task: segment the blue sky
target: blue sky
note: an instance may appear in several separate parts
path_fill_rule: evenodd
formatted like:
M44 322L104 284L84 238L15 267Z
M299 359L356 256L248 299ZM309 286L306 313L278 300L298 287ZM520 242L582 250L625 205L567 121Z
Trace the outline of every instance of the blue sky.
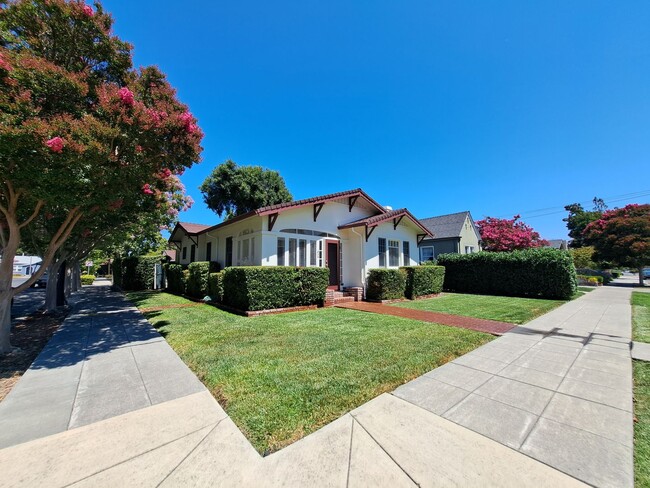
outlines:
M485 216L508 217L518 213L546 238L566 237L563 206L573 202L589 202L597 194L612 206L650 202L650 1L408 1L225 1L105 0L104 7L115 15L115 33L135 45L135 65L158 64L190 107L205 132L203 162L185 173L182 180L197 203L181 220L210 224L221 220L205 206L197 188L214 167L229 158L240 164L256 164L279 171L296 199L360 187L385 206L407 207L420 218L470 209L476 220Z

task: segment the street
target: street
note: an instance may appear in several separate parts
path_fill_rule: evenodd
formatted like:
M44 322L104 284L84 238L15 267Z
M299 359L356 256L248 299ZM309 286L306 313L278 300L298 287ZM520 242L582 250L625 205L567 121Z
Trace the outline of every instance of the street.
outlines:
M45 288L29 288L14 298L11 314L13 319L31 314L40 308L44 304L45 296ZM14 278L12 281L12 287L17 287L28 279L28 277L22 278Z

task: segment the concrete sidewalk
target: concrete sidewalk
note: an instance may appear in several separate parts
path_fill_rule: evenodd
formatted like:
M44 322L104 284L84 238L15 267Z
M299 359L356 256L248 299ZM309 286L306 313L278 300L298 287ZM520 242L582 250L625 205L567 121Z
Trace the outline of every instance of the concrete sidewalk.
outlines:
M109 286L84 287L75 297L73 311L27 371L0 405L0 448L53 434L190 394L203 391L204 387L166 342L121 294L110 292Z
M394 393L381 395L303 439L262 459L211 395L201 385L194 394L195 376L190 380L178 358L133 308L127 308L120 297L101 290L89 292L86 307L72 316L30 373L12 392L15 397L9 407L0 404L1 419L9 412L13 420L0 425L0 431L24 431L4 443L17 445L0 450L1 486L327 486L583 486L579 479L598 486L632 486L630 331L629 290L608 287L596 290L480 348L397 389ZM33 416L47 416L49 400L57 398L46 385L60 381L62 391L74 383L82 394L61 394L69 422L51 422L59 431L55 434L31 426ZM148 394L148 401L131 402L118 393L142 389ZM129 372L135 363L141 378ZM94 401L77 401L86 395Z

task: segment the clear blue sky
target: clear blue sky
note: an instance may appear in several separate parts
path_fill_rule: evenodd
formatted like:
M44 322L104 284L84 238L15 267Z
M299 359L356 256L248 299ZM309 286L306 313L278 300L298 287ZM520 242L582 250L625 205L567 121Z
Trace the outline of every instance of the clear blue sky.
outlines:
M518 212L546 238L566 237L562 207L573 202L588 202L597 194L613 206L650 201L650 11L649 1L417 1L226 1L105 0L104 7L114 14L116 34L135 45L135 65L155 64L161 67L196 116L205 133L203 162L184 174L183 181L197 203L181 220L210 224L220 220L204 206L198 186L214 167L229 158L240 164L257 164L279 171L296 199L361 187L382 204L407 208L421 218L469 209L477 220L487 215L507 218Z

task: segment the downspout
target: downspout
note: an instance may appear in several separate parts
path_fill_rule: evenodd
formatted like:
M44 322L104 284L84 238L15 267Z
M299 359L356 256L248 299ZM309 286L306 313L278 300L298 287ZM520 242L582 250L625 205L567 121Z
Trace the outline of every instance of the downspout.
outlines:
M362 277L363 295L364 300L365 298L366 285L365 287L366 280L366 264L364 248L363 241L363 236L355 231L354 227L350 228L353 233L359 237L360 247L360 253L362 261Z

